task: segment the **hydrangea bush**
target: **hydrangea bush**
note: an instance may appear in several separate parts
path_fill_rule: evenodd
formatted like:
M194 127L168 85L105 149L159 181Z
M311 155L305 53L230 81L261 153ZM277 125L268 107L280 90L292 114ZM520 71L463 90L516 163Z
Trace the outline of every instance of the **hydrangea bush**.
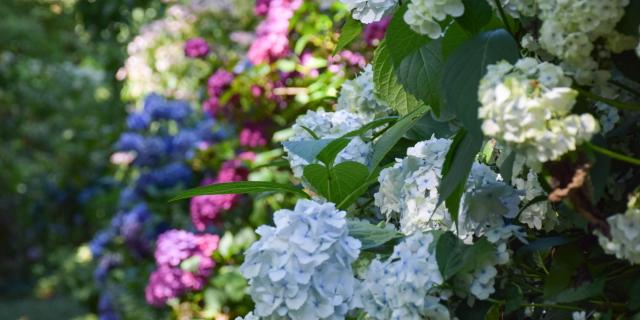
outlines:
M291 183L256 181L221 183L180 193L179 198L208 195L275 192L300 196L293 210L277 210L271 222L256 229L260 238L247 250L241 268L256 308L243 319L628 319L640 316L640 279L638 275L638 206L640 153L637 148L640 101L640 60L637 54L639 17L638 1L469 1L447 0L365 1L341 0L352 15L345 18L337 49L350 54L359 48L353 41L372 24L391 19L369 65L363 65L357 76L343 84L335 99L327 99L316 109L300 114L291 126L292 134L281 143L294 178ZM270 7L261 2L260 11Z

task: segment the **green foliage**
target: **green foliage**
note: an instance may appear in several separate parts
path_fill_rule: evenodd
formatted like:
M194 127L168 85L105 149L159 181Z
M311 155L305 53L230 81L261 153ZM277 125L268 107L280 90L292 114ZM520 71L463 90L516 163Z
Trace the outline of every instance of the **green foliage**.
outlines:
M370 250L382 246L391 241L399 239L403 236L402 234L392 228L384 228L374 225L369 222L361 220L348 220L349 235L359 240L362 245L361 250Z
M354 19L349 16L347 16L346 20L342 28L338 42L335 48L333 53L335 54L339 52L361 35L363 29L363 25L358 21Z
M348 197L351 192L363 184L367 179L369 172L366 166L353 161L346 161L333 166L326 166L318 164L310 164L304 168L304 177L315 190L318 193L330 201L338 204Z
M442 41L438 39L429 42L406 56L399 65L396 70L396 74L398 81L402 84L406 91L422 101L431 108L435 114L439 114L441 102L441 83L443 67L442 49L441 46Z
M385 42L387 43L389 54L394 65L397 66L401 64L404 59L419 48L431 41L428 37L416 33L405 23L403 17L407 9L407 4L404 4L397 9L388 26L385 36Z
M458 274L473 270L484 262L490 259L494 253L495 247L485 239L481 239L472 245L465 245L456 235L451 232L446 232L439 237L436 247L436 257L439 269L442 275L445 280L449 279Z
M195 196L204 195L227 194L234 194L255 193L272 191L287 192L297 194L303 197L307 195L301 190L289 185L263 181L241 181L237 182L220 183L186 190L180 192L169 201L173 201L190 198Z

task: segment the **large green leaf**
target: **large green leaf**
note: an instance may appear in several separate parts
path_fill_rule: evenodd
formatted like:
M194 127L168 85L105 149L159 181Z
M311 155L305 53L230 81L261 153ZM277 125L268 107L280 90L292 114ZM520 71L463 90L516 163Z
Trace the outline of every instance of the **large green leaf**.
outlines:
M441 90L442 74L444 63L442 56L441 40L434 40L425 44L405 57L395 71L399 82L404 86L405 90L430 106L434 113L439 114L439 109L441 102Z
M290 152L299 156L308 162L314 162L317 156L325 147L331 143L335 139L320 139L318 140L310 140L288 141L283 142L282 145Z
M462 0L464 7L464 14L461 16L454 19L464 28L464 29L473 34L478 33L491 19L493 11L489 4L485 1L471 0Z
M374 169L378 166L385 156L404 135L408 130L412 128L419 119L428 111L428 107L422 106L415 110L398 121L385 132L376 142L373 147L373 154L369 166L370 169Z
M468 178L471 168L482 145L483 136L479 133L474 134L461 130L457 135L452 145L447 154L445 161L447 165L443 167L443 177L439 189L439 204L446 200L448 208L456 209L460 200L464 186Z
M407 134L407 138L416 141L420 141L429 139L433 136L440 138L450 138L453 134L452 127L449 122L445 122L439 121L435 119L433 113L425 113L415 124Z
M640 17L640 0L631 0L625 8L625 12L623 16L616 26L616 29L621 32L628 35L637 36L639 35Z
M473 270L492 258L495 249L493 245L483 238L477 241L472 245L465 245L456 235L451 232L446 232L439 237L436 247L436 258L439 269L444 279L446 280L459 273L468 272Z
M328 167L318 164L313 164L307 165L304 169L304 177L318 193L330 201L336 203L340 203L354 190L366 182L369 172L366 166L360 163L352 161L347 161L338 164L332 167Z
M570 245L559 247L554 255L553 262L549 273L545 279L544 288L544 297L548 299L560 293L568 287L574 274L575 274L583 260L581 249L577 244L571 244Z
M378 177L382 168L378 167L377 169L373 170L366 179L364 183L363 183L355 189L339 203L337 204L337 208L343 210L347 209L363 194L374 184L378 182Z
M390 241L404 237L401 233L393 229L383 228L380 227L363 220L347 220L349 235L361 241L362 246L361 249L364 250L375 248L380 246Z
M343 49L354 40L359 37L363 29L363 25L358 21L352 18L351 15L347 15L346 21L342 28L338 42L334 50L333 55L339 52Z
M406 91L402 84L399 82L395 72L395 68L389 52L387 41L383 41L376 50L374 54L373 66L374 70L374 85L375 91L380 99L386 102L391 108L395 110L401 115L405 115L426 105L422 101Z
M410 28L404 20L404 15L407 9L407 3L398 8L391 20L385 34L385 41L388 45L388 47L393 64L397 66L410 54L425 44L431 41L431 39L423 35L418 34Z
M447 60L452 53L463 43L471 38L472 34L467 31L458 23L454 21L447 29L442 39L442 54L444 59Z
M350 143L351 139L347 138L337 138L331 142L317 154L316 158L327 166L332 166L338 154Z
M459 46L448 59L445 65L442 85L445 102L441 108L455 114L465 128L474 136L481 135L480 124L478 117L478 109L480 105L478 99L478 88L480 79L485 75L487 66L503 60L514 62L518 59L519 54L516 42L508 32L503 29L499 29L482 33Z
M571 288L564 290L553 297L550 301L557 303L569 303L576 302L588 299L599 295L603 292L605 283L606 282L604 278L598 278L591 282L584 283L576 288Z
M190 198L195 196L206 195L233 194L268 192L270 191L295 193L301 196L308 197L305 192L291 185L260 181L242 181L238 182L221 183L184 190L169 201L173 201Z

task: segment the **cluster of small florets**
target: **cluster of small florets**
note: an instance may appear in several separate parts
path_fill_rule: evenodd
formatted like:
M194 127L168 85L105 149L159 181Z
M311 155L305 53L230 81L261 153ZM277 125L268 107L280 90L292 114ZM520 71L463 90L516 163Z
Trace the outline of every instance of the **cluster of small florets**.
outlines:
M394 247L393 254L385 261L373 260L364 276L360 291L363 308L370 319L450 319L449 310L441 304L438 294L438 286L443 283L434 252L434 238L432 234L418 232L406 238L399 244Z
M249 292L255 304L254 314L261 317L296 319L343 319L348 311L353 307L357 281L353 275L351 265L358 257L361 245L359 241L349 236L344 211L338 211L332 203L321 204L310 200L299 200L293 210L279 210L274 213L275 227L261 225L256 232L262 237L245 252L245 260L240 269L243 276L249 280Z
M267 145L269 137L268 136L268 131L267 124L263 122L262 123L256 122L246 122L240 132L238 137L240 146L242 147L255 148L262 147Z
M565 67L580 84L586 85L602 83L610 77L610 72L599 69L599 65L595 58L594 49L598 52L598 56L608 56L610 52L617 53L632 49L637 43L637 38L620 33L615 31L615 27L624 14L624 9L628 4L629 0L615 0L611 1L589 0L563 1L547 0L516 1L513 11L518 12L525 16L537 16L542 22L538 40L540 47L549 53L561 59ZM603 40L604 48L596 44L598 40Z
M411 29L420 34L426 35L433 39L441 38L443 32L439 22L444 21L448 16L455 17L460 17L464 12L464 6L461 0L413 0L407 5L407 10L404 15L404 21L409 25Z
M195 37L197 38L192 38L186 41L184 47L185 56L191 58L202 58L207 56L210 52L210 48L206 40L200 37Z
M496 266L507 264L510 260L511 253L508 247L508 242L515 237L526 243L524 235L519 226L510 225L489 229L485 234L486 240L495 246L496 250L494 254L487 257L487 261L477 261L478 267L470 272L465 274L459 275L454 279L456 288L455 289L457 294L462 295L470 294L474 297L480 300L487 300L495 291L495 278L498 272Z
M203 104L203 111L204 111L211 115L215 115L219 111L221 107L220 103L220 99L224 92L230 85L235 78L234 74L230 73L223 69L219 69L209 77L207 84L207 90L208 98Z
M521 16L530 17L534 16L537 12L537 0L500 0L500 3L505 11L515 18L517 18ZM496 9L496 4L494 0L486 0L490 5Z
M479 99L482 105L479 111L479 117L483 120L482 129L485 134L505 144L507 149L516 151L529 167L538 170L541 163L558 159L566 153L575 150L577 145L588 140L599 131L599 125L592 115L588 114L577 115L569 114L576 100L577 92L569 87L571 82L564 74L560 67L544 62L539 64L534 58L523 58L514 65L504 62L488 66L487 73L481 81L479 88Z
M640 248L640 208L630 208L623 214L617 214L612 216L607 219L610 229L611 237L609 238L601 233L597 233L600 244L606 253L613 254L620 259L625 259L634 264L640 264L640 251L637 249Z
M418 231L441 230L455 230L454 224L449 213L444 205L438 206L439 196L438 190L441 180L442 167L451 143L450 139L432 139L420 142L407 150L407 157L398 159L393 167L382 170L379 177L380 189L374 196L376 206L390 219L398 219L402 233L409 234ZM458 231L461 238L468 238L474 235L480 235L488 228L502 225L503 217L514 217L517 212L519 200L514 189L500 181L499 177L485 165L476 162L472 168L467 186L462 198L462 210L459 214L460 219Z
M201 231L206 229L207 225L217 224L221 213L230 210L237 204L241 197L239 194L222 194L220 195L205 195L193 197L190 203L190 210L192 222L196 229ZM242 162L241 158L236 159L224 162L220 168L216 179L205 179L201 185L207 185L215 183L220 183L242 181L246 180L249 172Z
M337 103L336 110L344 110L365 116L371 119L389 114L390 110L387 104L377 98L374 91L373 70L372 65L367 65L361 73L354 79L345 81L342 87Z
M265 20L260 23L256 30L256 38L249 49L247 56L251 63L256 64L266 63L285 56L289 53L289 41L288 37L289 31L289 21L293 16L294 12L302 5L302 0L272 0L268 5Z
M352 13L353 18L367 24L379 21L386 15L391 12L394 7L398 4L398 0L341 0Z
M155 306L162 306L170 299L177 297L190 290L197 290L201 289L212 272L215 264L211 256L218 246L219 236L209 234L197 235L181 230L171 230L162 234L158 239L155 254L157 268L151 275L145 291L145 296L148 303Z
M311 131L320 139L333 139L341 137L345 134L359 129L370 121L368 118L360 114L356 114L345 110L341 110L334 112L327 112L321 110L317 111L309 111L305 114L297 118L295 123L292 127L293 131L293 136L288 141L302 141L315 139L307 130ZM363 141L359 136L351 139L350 143L337 155L335 163L339 163L347 161L355 161L360 163L367 164L371 151L371 143ZM310 163L300 156L292 152L285 147L288 159L294 175L299 178L303 176L303 168Z
M379 44L385 36L388 26L390 22L391 18L390 16L386 16L379 21L371 23L365 26L363 33L363 38L369 46L375 46Z
M535 199L539 197L545 197L545 193L538 180L538 176L530 170L527 174L526 178L515 178L514 184L518 190L522 192L522 201L524 206L519 215L518 220L531 228L539 230L551 231L558 223L558 215L552 207L548 200L538 201L531 203Z

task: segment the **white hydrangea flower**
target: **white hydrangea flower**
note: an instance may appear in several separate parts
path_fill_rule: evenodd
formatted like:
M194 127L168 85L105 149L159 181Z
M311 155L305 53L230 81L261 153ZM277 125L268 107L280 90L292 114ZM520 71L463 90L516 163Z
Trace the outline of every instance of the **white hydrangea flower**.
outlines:
M426 35L433 39L437 39L444 34L438 22L445 20L447 16L460 17L464 12L464 6L461 0L411 0L404 15L404 21L409 25L411 29L420 34Z
M391 12L394 7L398 4L398 0L339 0L347 6L348 10L352 12L352 17L366 24L379 21L387 14Z
M409 319L423 319L446 320L450 319L449 310L440 303L438 286L442 284L443 280L438 267L433 247L434 238L432 234L414 233L395 246L393 253L385 262L377 259L372 261L361 285L360 289L363 308L371 319L381 320L394 319L400 320Z
M245 252L245 260L239 270L249 282L249 292L255 304L255 316L294 319L344 319L347 312L354 307L354 297L357 280L354 278L351 265L359 255L361 245L359 241L349 236L344 211L338 211L332 203L321 204L308 200L299 200L296 204L294 210L279 210L274 213L275 227L267 226L260 226L256 232L262 237Z
M586 312L584 311L576 311L572 313L572 320L586 320L587 318Z
M341 137L345 134L358 129L370 122L369 118L363 115L350 112L346 110L339 110L335 112L327 112L320 110L318 111L309 111L305 114L298 117L295 123L292 127L294 135L287 141L298 141L313 140L314 138L305 128L309 129L317 135L319 139L333 139ZM361 137L353 137L350 142L337 156L335 162L336 164L347 161L355 161L367 165L372 149L371 143L363 141ZM300 178L303 176L303 172L304 166L309 165L308 161L292 152L285 147L286 154L295 177Z
M537 11L537 7L536 0L499 0L505 12L515 18L519 18L521 15L527 17L531 17L536 15ZM494 9L497 9L496 5L494 0L486 0Z
M235 320L259 320L259 318L255 316L254 316L253 312L249 312L245 317L236 317Z
M480 300L487 300L495 291L495 278L498 272L495 266L509 264L511 253L507 246L508 242L511 238L516 237L525 243L524 235L520 227L513 225L507 225L488 230L485 236L488 241L496 246L496 253L486 261L482 261L477 268L470 273L458 276L456 280L457 282L456 287L463 295L467 291L474 297Z
M569 113L576 100L577 92L569 87L571 82L564 74L560 67L544 62L539 64L534 58L523 58L513 66L504 61L487 67L487 73L480 83L479 90L479 98L482 105L479 111L479 117L483 120L482 129L485 134L505 144L508 150L515 150L520 157L524 157L525 164L538 171L541 163L558 159L566 153L575 150L577 145L588 140L599 131L599 124L591 114L574 115Z
M375 204L388 219L398 218L402 232L408 235L417 231L442 230L454 230L455 226L448 211L444 205L437 206L439 198L438 189L441 179L442 166L452 140L432 138L418 143L409 149L405 158L396 160L396 164L392 167L382 170L379 177L380 189L374 196ZM461 200L462 211L459 215L459 236L464 239L474 235L481 235L487 228L502 225L502 217L514 217L517 212L519 199L514 189L500 181L500 177L484 164L476 163L472 168L466 189Z
M610 226L611 240L600 232L596 232L600 244L604 251L610 254L614 254L618 259L625 259L634 264L640 264L640 208L630 208L623 214L617 214L610 217L607 220Z
M533 228L539 230L551 231L558 223L558 215L552 208L550 203L546 200L529 205L523 209L519 216L519 221L525 224L530 228ZM527 174L526 179L519 178L515 178L515 185L517 189L523 192L522 200L524 205L526 205L534 199L546 195L540 184L537 176L534 172L530 171Z
M613 30L624 14L624 7L628 5L629 0L611 0L607 1L595 0L576 0L568 1L546 0L537 0L539 11L538 17L543 21L540 30L540 45L547 51L562 60L567 70L572 72L580 84L587 85L596 81L600 72L598 64L592 57L595 42L600 39L604 39L606 48L615 52L633 48L637 42L635 38L621 35Z
M344 82L337 102L336 111L345 110L353 113L360 114L370 119L388 115L391 111L387 104L377 98L374 91L373 72L372 65L368 64L364 69L356 78Z

